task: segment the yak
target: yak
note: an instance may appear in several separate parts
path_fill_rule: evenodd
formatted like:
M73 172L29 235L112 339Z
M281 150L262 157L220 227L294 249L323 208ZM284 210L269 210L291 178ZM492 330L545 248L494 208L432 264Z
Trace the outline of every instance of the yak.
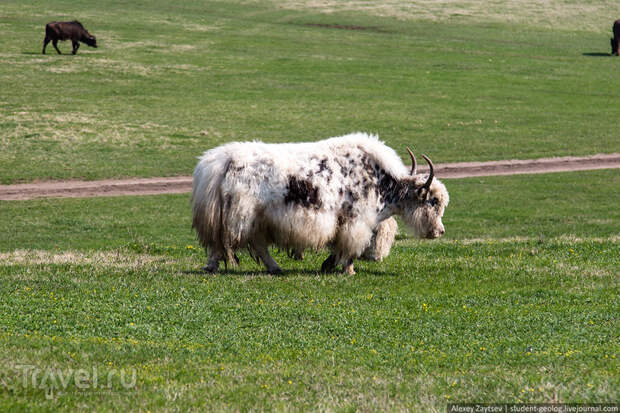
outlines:
M57 48L58 41L71 40L73 48L71 53L75 55L79 47L79 42L82 42L92 47L97 48L96 37L91 35L83 26L79 21L71 21L69 22L51 22L46 25L42 53L45 54L46 47L50 41L51 41L58 54L62 54L58 47Z
M611 50L612 48L611 54L614 55L618 56L620 51L619 44L620 46L620 19L614 22L612 29L614 37L610 39L611 45Z
M280 267L269 254L268 247L272 245L295 251L328 247L330 254L321 267L321 272L330 272L341 266L343 273L354 274L353 261L364 253L381 223L398 214L419 238L438 238L446 232L441 219L450 199L445 185L435 178L432 160L423 155L429 166L429 174L418 174L414 154L407 148L412 161L411 171L404 165L396 152L373 135L359 132L315 142L274 144L258 142L232 142L205 152L196 165L193 175L192 205L193 215L192 225L208 256L205 272L217 272L221 261L232 266L238 262L235 253L238 249L247 247L253 257L265 265L270 274L282 273Z

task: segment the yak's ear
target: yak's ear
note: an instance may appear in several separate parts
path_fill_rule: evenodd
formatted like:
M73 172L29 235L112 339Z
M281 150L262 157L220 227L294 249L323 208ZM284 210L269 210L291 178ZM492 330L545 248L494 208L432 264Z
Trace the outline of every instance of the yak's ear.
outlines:
M421 186L423 187L418 187L415 189L415 193L418 200L420 201L424 201L426 200L428 196L429 190L426 186Z
M425 186L416 185L415 181L411 181L406 186L405 194L401 194L401 198L405 198L414 201L421 201L421 202L425 201L428 194L428 190Z

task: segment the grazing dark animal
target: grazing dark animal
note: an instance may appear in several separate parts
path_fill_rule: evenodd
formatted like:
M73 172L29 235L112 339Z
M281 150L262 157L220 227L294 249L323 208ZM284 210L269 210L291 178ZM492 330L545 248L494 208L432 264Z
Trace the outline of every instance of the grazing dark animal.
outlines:
M79 41L97 49L96 38L87 31L79 21L71 21L69 22L51 22L46 25L45 30L45 35L42 52L44 55L47 44L51 41L58 54L62 54L61 53L57 46L58 41L71 40L73 47L72 54L76 54L79 47Z
M620 19L615 21L612 28L614 37L610 39L612 51L611 54L614 55L618 56L620 51L619 44L620 46Z

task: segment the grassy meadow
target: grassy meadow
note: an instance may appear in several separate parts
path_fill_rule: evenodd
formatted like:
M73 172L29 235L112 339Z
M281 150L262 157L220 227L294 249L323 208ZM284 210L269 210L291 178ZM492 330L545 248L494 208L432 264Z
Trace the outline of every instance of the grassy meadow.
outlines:
M527 0L507 2L506 19L501 18L502 6L490 5L484 8L455 0L435 4L389 0L374 8L362 2L177 1L173 4L162 0L122 2L106 1L28 1L4 0L0 6L0 31L0 58L0 184L47 179L188 175L201 152L226 141L259 139L272 142L320 139L360 130L377 133L405 156L405 144L439 162L573 155L618 151L617 108L620 92L615 87L620 61L608 56L613 10L620 16L620 5L610 1L571 2L555 0L543 4ZM70 56L70 42L61 43L62 57L49 44L46 56L41 54L45 22L78 18L98 39L99 49L82 46L76 56Z
M273 251L285 274L274 278L241 251L241 266L210 276L199 271L206 259L191 230L189 195L0 201L0 411L104 410L167 411L205 410L226 411L444 411L447 402L617 402L620 397L620 285L620 174L615 170L445 180L452 199L444 217L446 236L430 242L414 240L403 227L391 254L383 263L356 262L356 276L317 273L328 252L308 253L302 262ZM405 144L439 162L524 158L620 152L617 123L619 59L608 56L611 22L620 16L620 5L610 1L510 0L499 2L439 1L252 1L23 1L5 0L0 3L0 165L0 184L55 179L188 175L202 151L231 140L259 139L271 142L314 140L358 130L374 132L405 156ZM70 56L70 43L61 43L62 57L48 44L47 55L40 54L45 22L78 18L98 39L99 49L81 46L77 56Z
M390 256L382 263L357 262L355 276L317 273L327 253L308 254L303 262L293 261L281 252L274 253L284 270L283 277L270 276L245 253L241 253L241 266L211 277L198 271L206 261L189 228L188 195L26 201L5 203L2 232L9 234L0 245L0 320L1 380L8 385L0 392L0 406L9 409L54 408L116 410L124 406L136 410L385 410L444 411L447 401L524 402L615 402L619 395L618 279L620 275L618 191L620 177L613 171L453 180L447 183L453 199L444 220L448 233L442 240L419 242L401 232ZM80 369L97 369L101 384L110 372L133 372L136 381L126 389L115 375L108 388L79 387L73 379L64 388L57 374ZM58 372L42 384L46 369ZM34 380L26 368L42 370ZM575 193L569 200L559 195Z

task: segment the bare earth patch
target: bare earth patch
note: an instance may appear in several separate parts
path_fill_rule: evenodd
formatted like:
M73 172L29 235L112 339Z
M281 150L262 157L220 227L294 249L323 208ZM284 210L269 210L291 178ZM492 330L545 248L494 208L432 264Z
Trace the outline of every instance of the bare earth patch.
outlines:
M111 179L95 181L51 181L9 185L0 185L0 200L25 200L37 198L58 197L87 197L133 195L149 195L192 192L192 176L179 176L174 177L134 178L115 180ZM604 169L620 169L620 153L613 154L601 154L585 157L567 157L545 158L529 160L508 160L484 162L472 162L439 164L435 166L435 175L442 179L461 178L480 176L528 174ZM424 172L426 167L421 165L420 171Z
M93 252L66 251L55 253L42 250L17 250L9 252L0 253L0 261L5 265L17 265L21 264L34 265L41 265L50 264L59 265L63 264L80 265L91 265L101 267L126 268L140 268L148 264L168 264L173 261L169 261L165 258L151 255L141 254L133 254L129 255L114 251L110 252L99 251Z

